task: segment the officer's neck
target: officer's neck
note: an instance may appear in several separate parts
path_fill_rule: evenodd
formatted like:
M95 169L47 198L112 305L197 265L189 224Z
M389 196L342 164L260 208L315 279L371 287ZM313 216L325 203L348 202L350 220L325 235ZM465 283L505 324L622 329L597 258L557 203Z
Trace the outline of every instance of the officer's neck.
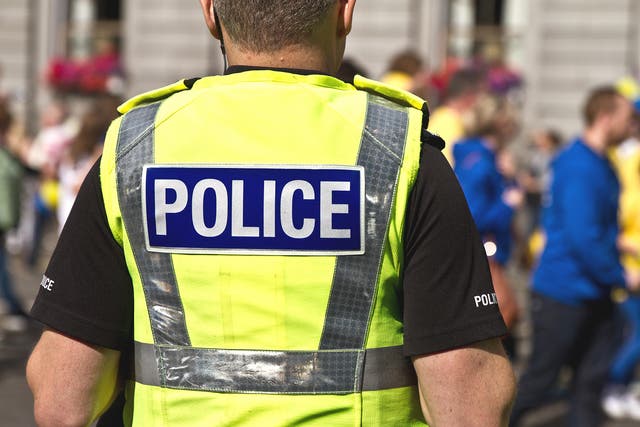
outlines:
M279 51L266 53L260 52L252 52L244 50L228 50L228 61L230 66L239 65L272 68L283 68L307 70L312 70L332 75L335 74L339 66L340 60L336 55L311 46L291 46Z

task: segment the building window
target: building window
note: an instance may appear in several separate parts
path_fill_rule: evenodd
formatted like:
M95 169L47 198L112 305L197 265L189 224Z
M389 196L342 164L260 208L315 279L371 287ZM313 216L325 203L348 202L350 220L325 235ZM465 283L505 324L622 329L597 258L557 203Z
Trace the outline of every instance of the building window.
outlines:
M475 23L477 27L488 27L486 26L500 27L503 23L503 18L504 4L503 0L474 0L475 18Z
M121 18L121 0L98 0L96 3L96 16L98 21L119 21Z
M450 22L449 55L462 58L468 58L479 54L486 45L499 45L503 42L505 18L505 0L453 0L450 4Z
M69 0L67 4L66 19L63 25L66 29L66 52L51 59L47 67L47 80L53 90L62 93L96 94L115 90L111 83L123 75L120 58L121 20L121 0Z

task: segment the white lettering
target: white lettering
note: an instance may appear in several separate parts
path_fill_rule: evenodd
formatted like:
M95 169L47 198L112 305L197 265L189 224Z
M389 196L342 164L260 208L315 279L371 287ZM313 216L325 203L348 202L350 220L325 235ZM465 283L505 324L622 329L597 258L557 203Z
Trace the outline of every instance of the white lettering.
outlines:
M275 237L275 224L276 216L275 218L276 196L276 181L270 180L264 181L264 195L263 218L263 233L264 237Z
M52 291L55 283L55 281L43 275L40 286L46 290L48 291Z
M154 193L155 199L155 215L156 235L167 236L167 231L166 214L178 213L184 210L187 205L188 197L188 191L186 186L182 181L173 179L159 179L155 181ZM176 200L172 203L167 203L167 190L173 190L176 195Z
M313 200L316 196L312 185L306 181L300 180L295 180L286 184L282 190L280 211L281 217L281 224L284 232L291 238L302 239L309 237L313 233L315 226L315 220L310 218L305 218L300 229L296 228L293 222L293 198L296 191L301 191L304 200Z
M351 236L351 230L347 229L333 229L333 214L349 214L349 206L346 204L333 204L333 191L350 191L350 182L327 182L323 181L320 185L321 186L320 195L320 238L328 238L349 239Z
M490 293L492 294L486 294L478 295L474 296L474 302L476 307L480 307L480 305L484 306L488 306L498 304L498 302L497 297L495 293Z
M244 181L240 180L232 180L232 236L237 237L260 237L260 229L257 227L248 227L244 225Z
M153 187L155 204L152 216L155 220L155 231L157 236L167 236L170 219L172 214L188 215L189 206L194 231L201 237L214 238L229 234L229 237L266 238L275 238L282 231L284 237L295 239L305 239L318 232L320 239L350 239L353 234L351 227L353 219L349 217L349 223L341 219L346 215L352 215L351 206L347 203L339 203L335 201L337 192L351 192L353 183L346 181L321 181L314 184L305 180L294 180L282 183L280 188L277 180L265 180L260 183L263 191L262 195L245 189L246 180L239 179L226 183L218 179L203 179L194 183L192 191L189 184L179 179L154 179ZM475 302L477 306L487 304L487 296L479 296L480 300ZM257 209L257 212L250 211L245 219L245 197L248 197L246 209ZM256 198L262 199L262 206L255 206ZM307 204L303 201L314 201Z
M227 191L224 185L221 181L214 179L205 179L196 184L193 191L192 212L192 219L194 227L197 233L204 237L216 237L222 234L227 227L228 217L228 196ZM208 227L205 223L204 218L204 197L207 190L213 190L215 193L216 202L215 217L215 221L212 227Z

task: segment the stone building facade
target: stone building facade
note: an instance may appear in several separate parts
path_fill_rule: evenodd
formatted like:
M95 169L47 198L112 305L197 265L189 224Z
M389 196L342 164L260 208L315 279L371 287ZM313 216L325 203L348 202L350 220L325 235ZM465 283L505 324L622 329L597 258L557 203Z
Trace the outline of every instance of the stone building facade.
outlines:
M587 90L596 85L611 82L626 74L637 74L640 42L636 23L640 21L640 2L634 0L505 0L492 2L499 5L501 18L496 28L482 28L473 19L473 5L486 5L488 0L360 0L357 5L356 18L346 54L368 69L372 77L380 77L394 53L411 48L423 56L433 68L441 64L448 53L468 54L474 39L490 31L504 44L508 61L522 73L526 81L525 122L529 127L554 127L569 135L580 130L579 107ZM30 121L49 95L42 83L42 72L50 58L73 51L80 54L88 48L83 38L98 33L118 33L122 41L122 53L127 72L127 96L164 85L184 77L221 73L222 65L218 44L210 37L204 25L197 2L177 0L0 0L0 63L4 71L0 89L13 95L20 107L19 111ZM108 5L111 10L107 21L101 21L100 11Z

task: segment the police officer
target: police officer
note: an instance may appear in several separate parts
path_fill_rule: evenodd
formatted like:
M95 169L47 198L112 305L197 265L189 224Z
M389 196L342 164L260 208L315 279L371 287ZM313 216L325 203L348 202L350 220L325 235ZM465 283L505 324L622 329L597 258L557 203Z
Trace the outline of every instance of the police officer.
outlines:
M39 425L85 425L100 416L123 387L127 399L122 417L125 425L164 426L396 425L505 426L514 389L513 374L498 339L505 331L493 293L484 252L458 185L434 138L425 133L429 113L422 99L359 77L352 86L330 76L339 68L356 0L201 0L206 22L213 35L224 42L230 66L223 76L186 80L125 102L107 136L103 156L86 179L48 267L32 315L47 326L28 363L28 380L35 397L35 415Z

